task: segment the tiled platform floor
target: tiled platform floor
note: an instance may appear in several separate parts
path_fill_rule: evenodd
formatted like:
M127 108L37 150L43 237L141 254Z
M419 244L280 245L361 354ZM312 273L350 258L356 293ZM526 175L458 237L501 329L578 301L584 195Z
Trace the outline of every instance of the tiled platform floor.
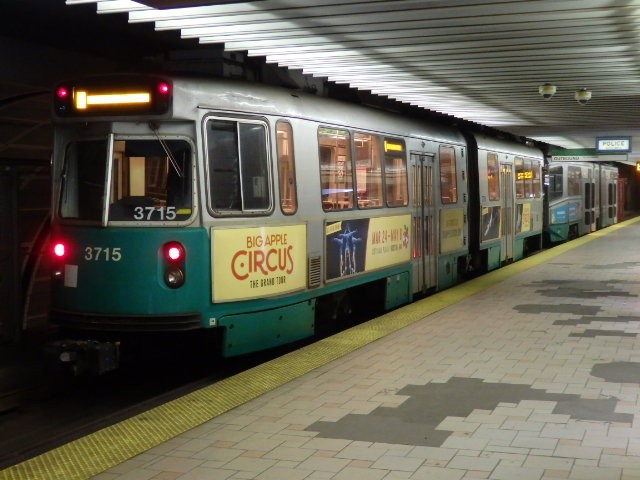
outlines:
M640 355L640 226L639 222L601 237L507 280L314 371L93 478L100 480L240 480L321 480L441 480L478 479L515 480L565 479L596 480L640 479Z

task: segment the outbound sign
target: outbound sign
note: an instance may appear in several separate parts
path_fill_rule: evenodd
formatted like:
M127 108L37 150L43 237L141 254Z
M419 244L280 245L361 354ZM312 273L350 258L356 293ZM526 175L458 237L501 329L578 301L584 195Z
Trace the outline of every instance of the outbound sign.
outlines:
M598 161L598 155L595 149L559 149L551 152L552 160L557 162L568 161L572 162L579 161Z
M594 148L584 148L582 149L559 149L551 151L551 160L555 162L582 162L586 161L590 162L607 161L623 161L627 160L627 156L626 152L610 150L606 151L599 151ZM606 145L612 147L611 143Z
M596 151L606 153L627 153L631 152L631 137L596 137Z

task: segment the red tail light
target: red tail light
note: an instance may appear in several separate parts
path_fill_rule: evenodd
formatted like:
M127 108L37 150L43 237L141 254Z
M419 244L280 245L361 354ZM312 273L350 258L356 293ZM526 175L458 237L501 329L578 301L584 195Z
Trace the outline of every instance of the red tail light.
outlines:
M65 256L66 250L64 243L58 242L54 244L52 249L53 253L56 258L61 259Z
M56 92L57 97L61 99L65 99L68 97L69 97L70 92L69 91L66 87L62 86L58 88Z
M167 95L171 92L171 88L169 84L164 82L162 82L158 84L158 93L160 93L162 95Z
M169 262L174 263L178 263L183 261L185 256L185 252L184 248L181 243L175 242L169 242L164 245L164 249L165 257Z
M62 242L57 242L52 243L51 248L51 252L54 260L51 273L53 279L62 279L64 275L63 274L64 269L63 265L67 253L67 249L66 245Z

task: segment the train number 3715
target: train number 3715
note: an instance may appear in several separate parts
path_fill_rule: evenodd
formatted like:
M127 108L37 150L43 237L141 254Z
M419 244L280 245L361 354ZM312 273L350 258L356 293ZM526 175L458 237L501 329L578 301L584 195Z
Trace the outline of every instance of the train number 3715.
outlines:
M84 260L89 261L94 261L119 262L122 258L122 253L120 247L114 247L112 248L108 247L104 248L104 247L87 246L84 250Z
M134 213L133 218L136 220L152 220L152 217L158 216L160 220L175 220L177 213L176 207L172 206L162 207L148 207L136 206L134 209Z

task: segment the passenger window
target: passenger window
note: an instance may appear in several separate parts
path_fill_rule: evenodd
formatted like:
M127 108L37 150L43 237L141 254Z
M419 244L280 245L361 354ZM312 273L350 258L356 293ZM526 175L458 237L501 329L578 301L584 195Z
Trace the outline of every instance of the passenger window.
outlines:
M381 145L380 138L374 135L354 133L355 153L356 177L357 200L359 208L371 208L380 207L383 205L381 157Z
M209 174L209 204L212 210L219 213L242 212L248 213L267 212L271 208L266 127L262 122L256 122L215 119L207 120L206 134Z
M517 157L515 159L516 185L516 198L524 199L526 194L525 189L525 181L526 177L524 159Z
M568 166L568 196L577 196L581 194L581 172L580 167Z
M500 200L500 180L498 160L498 156L493 153L487 153L487 171L488 193L488 199L491 201L495 201Z
M541 180L540 173L540 163L532 160L515 157L516 173L516 198L539 198L541 188L540 184Z
M281 208L283 213L288 215L293 214L297 211L297 191L295 169L295 161L293 145L293 138L292 127L288 122L282 121L277 121L276 126L277 142L276 146L278 158L280 201Z
M532 196L535 198L541 198L542 183L541 168L541 163L537 161L532 161L532 170L533 174L532 183L533 190L532 191Z
M349 131L329 128L320 127L318 133L320 168L322 196L322 206L325 211L352 209L354 202L350 139Z
M548 186L549 200L552 201L561 198L563 194L563 166L552 166L549 170L549 188Z
M454 147L440 146L439 153L440 177L441 201L442 204L448 204L457 203L457 186L456 165L455 152Z
M533 175L532 164L531 160L524 160L524 172L525 194L525 198L533 198Z
M385 170L386 200L387 206L392 207L408 206L408 189L407 164L404 141L396 139L385 139L384 143L385 157Z

